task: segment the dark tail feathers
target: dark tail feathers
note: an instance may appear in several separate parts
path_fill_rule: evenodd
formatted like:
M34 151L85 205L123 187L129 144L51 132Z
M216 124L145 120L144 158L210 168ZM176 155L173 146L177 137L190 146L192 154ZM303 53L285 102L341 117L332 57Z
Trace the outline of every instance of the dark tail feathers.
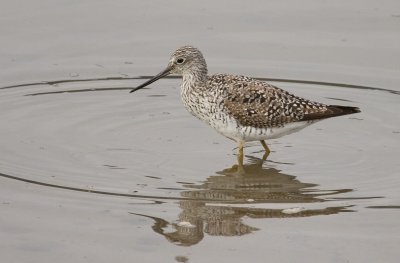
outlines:
M362 111L357 107L346 106L334 105L329 105L328 107L327 105L327 110L321 113L316 113L306 114L302 120L300 121L311 120L316 120L334 117L351 114L358 113Z
M361 112L359 108L357 107L346 106L334 105L330 105L326 108L328 108L328 110L332 112L332 116L330 117L334 117L344 115L352 114Z

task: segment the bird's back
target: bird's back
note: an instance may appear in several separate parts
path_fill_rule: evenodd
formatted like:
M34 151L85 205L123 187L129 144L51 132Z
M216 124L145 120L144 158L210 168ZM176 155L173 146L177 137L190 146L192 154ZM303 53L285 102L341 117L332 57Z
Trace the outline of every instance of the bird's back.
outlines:
M353 107L331 106L301 98L265 82L242 76L219 74L210 76L207 82L208 92L214 93L214 96L220 106L221 109L234 118L240 125L258 128L263 128L280 127L288 123L300 121L308 121L320 119L358 112L358 109Z

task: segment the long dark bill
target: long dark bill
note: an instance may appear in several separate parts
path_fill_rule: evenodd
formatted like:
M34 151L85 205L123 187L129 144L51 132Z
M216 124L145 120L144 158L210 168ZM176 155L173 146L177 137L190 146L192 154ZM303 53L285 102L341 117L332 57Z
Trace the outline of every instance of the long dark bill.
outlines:
M145 87L161 78L170 74L171 69L172 68L168 66L165 70L161 72L149 80L135 88L130 91L130 93L134 92Z

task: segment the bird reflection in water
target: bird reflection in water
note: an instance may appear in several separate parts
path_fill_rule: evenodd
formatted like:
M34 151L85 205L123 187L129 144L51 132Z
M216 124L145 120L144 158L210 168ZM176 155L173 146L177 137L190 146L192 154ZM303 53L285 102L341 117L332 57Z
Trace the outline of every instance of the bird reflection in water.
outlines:
M236 173L236 167L229 168L209 177L206 181L199 185L188 184L183 186L191 190L181 192L181 196L186 199L179 201L179 207L183 210L178 216L178 220L171 222L158 217L135 213L130 213L153 219L152 229L157 233L162 235L169 241L177 245L190 246L199 243L204 237L204 233L213 236L239 236L248 234L259 229L243 223L243 218L289 218L336 214L342 212L352 212L349 206L324 207L316 209L304 209L293 212L288 212L283 209L273 208L260 208L256 205L265 204L290 204L295 207L310 203L319 203L328 201L322 197L326 195L331 196L352 191L351 189L329 190L322 190L316 189L317 184L302 183L294 176L285 174L274 168L265 168L261 165L265 159L262 160L250 157L252 163L245 165L246 175Z

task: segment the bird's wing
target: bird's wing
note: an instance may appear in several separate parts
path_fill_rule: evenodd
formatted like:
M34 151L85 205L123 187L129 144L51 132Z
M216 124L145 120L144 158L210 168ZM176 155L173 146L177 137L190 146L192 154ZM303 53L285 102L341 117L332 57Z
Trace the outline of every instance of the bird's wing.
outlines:
M223 102L228 114L235 118L241 125L259 128L277 127L282 126L287 123L304 120L308 120L307 116L313 117L312 119L316 119L324 114L327 109L326 105L310 101L293 95L283 90L261 81L249 79L244 77L233 77L231 81L224 81L229 84L224 90Z

